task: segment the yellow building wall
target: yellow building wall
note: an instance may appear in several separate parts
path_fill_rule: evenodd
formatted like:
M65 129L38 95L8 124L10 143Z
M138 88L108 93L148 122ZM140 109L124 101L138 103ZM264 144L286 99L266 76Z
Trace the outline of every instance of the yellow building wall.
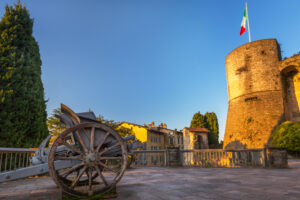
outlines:
M131 124L126 123L122 123L119 127L123 127L126 128L131 129L135 136L137 140L141 141L143 144L143 142L147 142L147 129L142 127L141 127Z
M299 72L293 77L294 86L295 92L294 90L298 104L298 110L300 107L300 72Z

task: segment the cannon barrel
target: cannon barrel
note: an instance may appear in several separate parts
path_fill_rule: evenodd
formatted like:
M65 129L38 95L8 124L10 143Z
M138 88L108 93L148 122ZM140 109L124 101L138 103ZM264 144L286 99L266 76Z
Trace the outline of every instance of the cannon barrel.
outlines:
M131 136L123 137L123 139L124 141L135 140L135 135L129 135Z

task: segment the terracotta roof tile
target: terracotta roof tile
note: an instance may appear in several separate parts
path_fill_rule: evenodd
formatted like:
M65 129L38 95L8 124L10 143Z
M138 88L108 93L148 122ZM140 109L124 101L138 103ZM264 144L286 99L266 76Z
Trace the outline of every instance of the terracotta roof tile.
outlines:
M208 129L204 128L185 128L188 130L192 132L204 132L209 133L210 131Z

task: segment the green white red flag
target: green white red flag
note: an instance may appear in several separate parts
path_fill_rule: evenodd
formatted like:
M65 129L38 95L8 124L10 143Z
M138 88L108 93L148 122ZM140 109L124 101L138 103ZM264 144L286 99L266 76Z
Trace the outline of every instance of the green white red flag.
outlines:
M241 35L245 32L246 28L247 14L247 5L245 8L243 17L241 25L240 34Z

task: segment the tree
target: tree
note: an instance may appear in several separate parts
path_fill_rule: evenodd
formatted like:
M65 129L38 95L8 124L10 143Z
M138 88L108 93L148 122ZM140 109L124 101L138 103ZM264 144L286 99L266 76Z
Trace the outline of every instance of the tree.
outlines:
M50 145L51 145L59 134L63 132L66 128L64 124L60 122L60 120L57 116L63 113L61 111L60 109L54 109L53 112L49 118L48 116L47 122L47 126L49 131L52 136L50 140Z
M46 122L47 115L46 112L46 106L44 98L44 90L41 78L41 63L38 44L32 35L33 21L30 17L28 10L19 2L13 6L6 6L5 13L0 22L0 112L0 146L7 147L37 147L40 143L48 134Z
M63 113L61 111L60 109L54 109L53 112L49 118L48 116L47 123L48 129L51 135L55 135L56 136L61 133L65 130L65 126L61 123L59 118L57 116Z
M132 135L134 135L133 131L131 129L123 127L117 127L115 130L118 132L121 137L126 137Z
M105 119L102 115L98 115L97 120L98 121L111 127L114 129L116 129L118 127L119 123L114 121L115 120L111 120Z
M205 118L204 115L201 114L200 111L196 113L195 113L191 122L190 127L193 128L201 128L206 126Z
M218 121L216 114L213 112L210 113L206 112L205 115L203 115L199 112L198 112L194 114L194 115L190 125L191 128L206 128L211 131L210 132L208 135L208 140L209 144L219 144L218 140L219 136L219 132Z
M205 122L205 127L211 132L208 135L209 144L219 144L218 140L219 138L219 131L218 120L216 114L213 112L210 113L206 112L204 116Z
M288 121L279 125L272 134L271 146L287 148L287 150L292 151L300 151L300 122L292 122Z

